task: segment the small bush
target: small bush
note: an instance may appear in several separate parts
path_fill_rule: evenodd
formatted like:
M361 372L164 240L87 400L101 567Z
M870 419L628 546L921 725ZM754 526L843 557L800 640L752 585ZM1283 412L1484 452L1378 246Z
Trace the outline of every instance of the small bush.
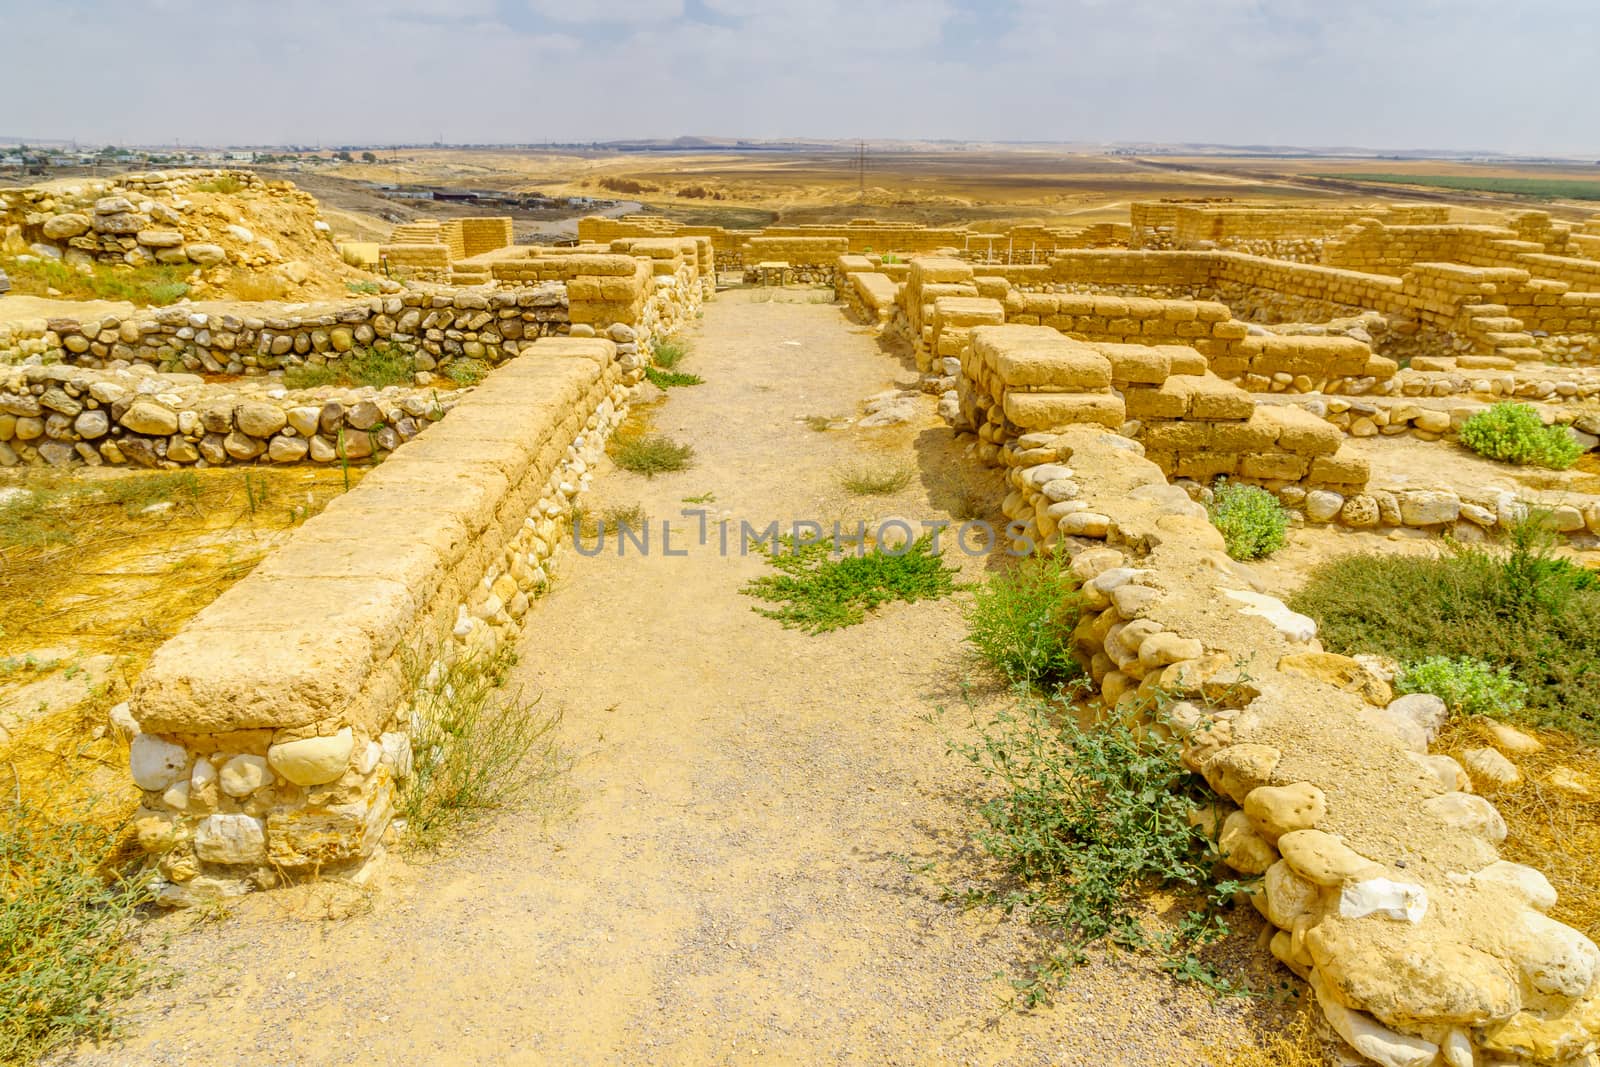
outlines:
M664 435L653 434L623 439L613 438L612 457L619 467L652 478L657 474L684 470L691 466L694 453L692 446L674 441Z
M381 293L381 288L378 282L373 280L363 280L361 281L346 281L346 290L353 294L374 295Z
M1462 547L1440 558L1370 555L1347 556L1322 564L1290 602L1291 607L1316 619L1327 650L1344 654L1374 653L1390 656L1402 663L1418 664L1435 657L1457 660L1467 658L1510 670L1510 677L1526 688L1526 705L1509 716L1532 724L1563 729L1581 738L1600 741L1600 581L1587 571L1553 555L1549 531L1536 521L1514 527L1510 551Z
M1235 559L1245 561L1262 558L1282 548L1286 542L1289 514L1269 491L1255 486L1221 480L1216 484L1208 511L1212 522L1224 537L1228 554Z
M150 900L149 876L124 878L106 875L116 850L116 831L84 822L54 822L19 804L9 804L0 814L0 1063L25 1063L70 1041L105 1038L115 1030L108 1008L113 1000L138 988L143 968L128 939L139 907Z
M560 715L541 713L534 702L504 688L516 655L505 646L494 655L462 654L449 665L424 669L421 655L411 654L407 664L414 696L411 703L412 771L403 784L398 810L414 840L427 848L467 821L525 798L535 786L545 783L559 770L562 761L553 739Z
M1219 858L1213 842L1187 818L1206 798L1204 783L1181 766L1179 745L1140 725L1112 717L1083 727L1067 703L1025 696L987 722L975 721L979 738L971 742L951 742L950 748L978 768L994 789L979 810L986 824L979 843L1004 865L1009 878L998 887L969 891L967 902L992 906L1055 930L1062 945L1012 983L1024 1007L1048 1002L1051 993L1087 955L1088 946L1106 939L1125 946L1159 945L1166 955L1165 968L1181 979L1197 980L1226 993L1242 991L1199 959L1194 950L1231 932L1215 906L1238 886L1227 882L1215 887L1209 904L1202 897ZM1172 935L1151 937L1140 920L1142 894L1154 889L1178 890L1192 900Z
M1496 669L1481 660L1468 656L1453 657L1431 656L1402 666L1395 679L1395 688L1400 694L1427 693L1440 697L1453 712L1463 715L1507 716L1521 710L1525 702L1527 687L1514 679L1508 666Z
M1559 470L1569 468L1584 451L1563 426L1544 426L1537 411L1529 405L1509 402L1500 402L1469 417L1459 430L1460 442L1479 454L1491 459L1522 465L1535 465Z
M1078 584L1063 560L1031 555L1008 569L995 574L975 590L974 600L967 613L969 642L984 660L1011 682L1054 689L1082 672L1071 653L1071 634L1079 615Z
M854 465L839 472L839 480L842 487L848 492L855 495L890 495L903 489L912 481L913 471L905 464L884 462L878 463L869 462Z
M200 486L196 475L188 470L170 473L146 475L114 480L104 484L103 489L108 499L123 506L128 517L133 517L154 504L171 501L195 504L200 497Z
M645 367L645 376L651 383L661 389L702 384L704 380L695 374L662 370L655 367Z
M832 416L813 414L804 417L805 425L814 432L825 432L831 429L835 420Z
M674 369L687 354L686 348L680 343L671 341L657 341L653 347L652 354L652 359L655 365L661 368L669 370Z
M953 568L946 567L932 549L932 537L926 535L896 551L877 550L836 556L831 539L798 546L793 538L782 538L768 553L768 561L779 573L753 579L741 591L758 599L781 604L778 609L753 608L758 614L778 620L786 627L816 634L863 622L867 613L892 600L911 602L945 596L954 591Z

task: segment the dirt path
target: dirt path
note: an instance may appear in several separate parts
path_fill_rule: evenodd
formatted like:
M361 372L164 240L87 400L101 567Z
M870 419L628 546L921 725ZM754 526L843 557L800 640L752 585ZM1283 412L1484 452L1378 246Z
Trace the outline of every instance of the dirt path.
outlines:
M544 826L532 815L507 812L443 858L389 868L370 911L340 922L288 916L290 894L248 899L227 922L187 929L192 919L161 920L177 936L170 956L184 975L138 1004L125 1046L78 1053L83 1063L795 1063L1218 1064L1217 1052L1245 1039L1257 1003L1224 1002L1171 982L1148 962L1109 956L1086 968L1052 1008L1020 1016L1002 1012L1006 972L1040 948L1027 929L941 901L936 877L921 868L971 869L972 777L921 715L954 697L964 666L959 601L892 606L860 626L812 638L755 615L738 587L766 566L757 558L720 558L714 544L682 556L567 558L557 589L537 608L523 645L522 681L564 712L563 741L577 760L569 776L570 812ZM806 415L856 415L861 398L915 378L832 306L755 303L735 292L707 307L686 365L707 383L677 391L654 413L655 428L696 446L695 468L651 480L617 471L598 477L593 508L640 503L654 520L676 516L684 498L715 494L711 508L762 525L774 518L943 517L964 462L933 418L885 430L810 430ZM901 495L860 505L840 494L836 469L866 451L897 457L919 473ZM678 518L675 548L692 540L690 522ZM967 578L978 577L986 562L966 560Z

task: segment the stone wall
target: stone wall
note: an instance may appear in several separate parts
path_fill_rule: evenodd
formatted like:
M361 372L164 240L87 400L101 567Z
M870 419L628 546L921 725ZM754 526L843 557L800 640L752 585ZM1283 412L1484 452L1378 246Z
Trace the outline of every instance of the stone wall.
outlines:
M254 462L280 464L308 461L324 464L380 460L454 408L460 395L453 390L388 388L286 390L208 386L192 375L160 375L145 369L108 372L61 365L0 368L0 467L27 465L128 465L146 468L207 467Z
M566 536L562 526L622 408L628 375L607 340L547 339L496 371L442 423L405 447L295 532L285 545L201 612L155 653L135 687L130 708L142 731L132 742L131 770L145 798L134 823L139 845L158 860L160 900L174 905L278 884L285 879L358 870L378 852L394 810L396 784L411 767L411 693L418 667L492 649L514 637Z
M1393 700L1387 684L1354 661L1322 652L1313 623L1262 592L1253 575L1230 560L1202 511L1127 439L1101 430L1079 427L1023 436L1003 455L1015 502L1007 512L1022 515L1045 486L1075 509L1077 533L1060 545L1083 584L1085 609L1073 640L1100 698L1120 713L1160 722L1183 740L1183 759L1220 797L1202 816L1232 868L1258 880L1250 899L1272 926L1271 953L1307 983L1331 1026L1361 1054L1387 1067L1485 1063L1568 1064L1582 1061L1600 1042L1600 950L1579 932L1545 916L1556 893L1538 871L1498 859L1505 822L1451 758L1426 752L1446 713L1442 701L1422 694Z
M0 323L0 364L33 360L102 368L123 361L197 372L238 374L297 365L334 363L348 352L374 345L389 345L414 356L418 370L431 370L461 358L498 360L517 354L525 343L569 329L568 293L564 285L545 285L489 292L412 288L398 294L308 305L253 304L254 315L242 316L231 306L219 311L204 305L181 305L80 318L61 317Z
M328 226L319 217L316 199L285 181L268 182L247 171L193 170L128 174L115 178L0 190L0 237L7 252L62 260L70 266L167 264L206 267L229 265L259 269L280 265L306 250L330 264L335 259ZM277 238L294 242L287 256L272 237L241 225L240 213L220 205L267 205L277 224Z

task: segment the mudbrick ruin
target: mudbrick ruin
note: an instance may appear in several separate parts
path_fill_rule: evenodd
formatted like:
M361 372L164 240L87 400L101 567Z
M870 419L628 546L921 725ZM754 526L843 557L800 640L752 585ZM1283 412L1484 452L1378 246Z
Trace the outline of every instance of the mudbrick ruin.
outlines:
M240 171L143 173L60 188L0 189L0 233L11 253L75 265L168 264L193 268L217 295L137 311L66 308L0 321L0 465L87 475L98 469L359 464L369 472L195 615L152 656L118 715L142 803L133 826L167 905L189 905L316 877L362 879L392 840L397 786L412 770L411 708L416 680L464 653L501 649L535 621L610 436L637 402L651 349L715 310L720 289L830 291L840 329L866 330L915 365L922 392L893 402L936 411L974 469L997 470L1015 538L1067 559L1084 592L1073 648L1107 707L1138 708L1156 692L1174 694L1185 762L1216 794L1210 812L1229 865L1256 881L1249 900L1271 925L1263 947L1304 985L1334 1031L1365 1058L1388 1067L1590 1064L1600 1044L1600 948L1547 913L1556 895L1544 872L1500 858L1507 825L1460 762L1430 751L1445 705L1425 693L1401 697L1354 661L1323 651L1314 620L1291 610L1228 554L1201 501L1219 478L1266 488L1304 524L1481 542L1539 508L1573 545L1600 537L1600 501L1552 478L1543 489L1420 478L1386 456L1448 447L1467 418L1499 400L1523 400L1588 451L1600 446L1600 216L1576 225L1530 209L1463 224L1445 206L1138 201L1125 222L989 232L870 221L738 230L641 215L583 219L571 246L513 244L511 219L487 217L404 224L377 251L386 272L363 293L318 281L351 270L308 194ZM409 358L407 380L389 387L293 384L310 369L332 370L378 345ZM272 274L283 293L270 301L227 297L228 272ZM293 237L251 232L233 208L246 201Z

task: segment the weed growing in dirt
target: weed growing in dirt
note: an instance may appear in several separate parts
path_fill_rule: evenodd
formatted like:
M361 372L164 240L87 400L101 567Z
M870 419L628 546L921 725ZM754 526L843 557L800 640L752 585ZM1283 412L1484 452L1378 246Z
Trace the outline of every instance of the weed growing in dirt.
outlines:
M1500 402L1469 417L1458 431L1460 441L1477 453L1491 459L1521 465L1534 465L1560 470L1572 466L1583 452L1582 448L1562 426L1545 426L1536 409L1527 404Z
M181 299L189 293L187 278L193 267L160 264L135 267L93 265L86 274L55 259L8 260L2 264L18 295L46 296L52 288L68 300L126 300L138 306L166 306Z
M664 389L702 384L704 380L695 374L665 370L655 367L645 367L645 376L650 382L659 388Z
M951 750L974 765L988 781L992 793L979 809L986 825L978 842L1006 868L1007 880L997 887L968 890L965 903L996 907L1053 930L1058 945L1011 983L1022 1008L1045 1004L1097 941L1159 951L1175 978L1198 981L1219 992L1240 995L1248 990L1217 972L1196 953L1231 932L1219 909L1240 886L1235 881L1212 885L1212 872L1219 859L1214 843L1188 817L1207 797L1202 780L1181 767L1179 746L1140 723L1106 715L1084 727L1066 699L1045 699L1020 690L1014 702L985 722L975 716L976 741L950 741ZM1140 913L1143 894L1154 889L1176 890L1194 901L1170 933L1148 931Z
M1011 683L1052 690L1082 673L1071 652L1071 634L1079 616L1078 583L1063 560L1054 557L1030 556L997 573L975 589L973 602L967 610L968 640L980 657Z
M841 486L852 495L889 495L899 491L909 485L913 476L912 469L902 463L884 462L866 462L850 466L840 471L838 476Z
M657 341L653 347L652 352L652 360L656 366L668 370L674 369L687 354L687 350L682 344L672 341Z
M352 294L367 295L375 295L381 293L381 288L378 282L373 280L346 281L346 290Z
M411 357L397 348L383 346L366 348L354 348L324 364L304 363L283 367L283 385L290 389L309 389L329 385L356 387L365 386L378 388L411 384L415 371Z
M145 969L128 941L138 907L150 900L149 876L123 877L110 873L118 831L87 822L50 820L20 803L11 803L0 814L0 1063L26 1063L67 1042L104 1038L113 1032L114 1022L108 1010L112 1001L138 988Z
M200 495L200 487L197 475L187 470L114 480L105 484L103 491L107 499L122 506L130 519L155 504L168 502L195 505Z
M572 514L573 525L582 537L591 539L600 535L602 531L610 535L617 535L623 526L636 533L645 530L649 520L646 512L640 504L612 506L597 514L581 506L575 507Z
M652 478L657 474L680 471L691 467L694 453L692 446L677 442L663 435L652 434L625 438L614 434L611 444L612 457L619 467Z
M780 621L784 626L818 634L863 622L869 612L890 601L912 602L942 597L953 593L955 568L945 566L933 549L931 536L926 535L892 552L880 548L855 554L835 555L832 540L801 545L790 537L780 538L767 555L769 563L780 573L758 577L745 585L741 592L758 599L782 605L776 608L753 608L757 613Z
M825 432L832 428L835 419L831 416L816 414L805 416L804 421L807 427L815 432Z
M1289 514L1269 491L1255 486L1218 480L1208 510L1211 521L1223 535L1228 554L1235 559L1245 561L1262 558L1283 547L1289 522Z
M1467 715L1509 716L1521 709L1525 702L1527 687L1512 677L1510 666L1495 668L1481 660L1468 656L1430 656L1419 661L1403 664L1395 679L1395 690L1401 694L1428 693L1440 697L1454 714Z
M541 712L537 700L526 700L519 691L505 689L516 656L508 646L493 654L459 654L450 664L428 667L426 657L414 652L407 657L409 687L414 693L410 706L413 765L403 784L398 809L414 841L425 847L433 846L462 825L488 812L523 800L542 786L548 786L564 764L553 738L560 715Z
M469 386L478 384L487 376L491 368L486 361L476 359L464 358L452 361L444 368L442 373L453 382L462 386Z
M1558 728L1595 742L1600 739L1600 583L1592 573L1554 555L1549 527L1536 519L1514 527L1509 548L1458 547L1438 558L1355 555L1334 559L1317 568L1289 605L1319 621L1322 641L1329 650L1346 654L1371 653L1388 655L1402 663L1418 663L1432 657L1471 658L1496 667L1509 667L1511 678L1526 687L1526 706L1510 717L1535 725Z

